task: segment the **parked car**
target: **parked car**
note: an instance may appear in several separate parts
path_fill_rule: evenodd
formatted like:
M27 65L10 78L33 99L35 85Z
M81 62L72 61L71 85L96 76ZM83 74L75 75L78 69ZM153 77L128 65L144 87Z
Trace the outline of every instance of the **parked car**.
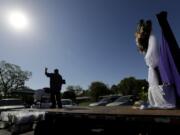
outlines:
M107 106L115 106L128 105L133 105L135 100L135 97L132 95L126 95L128 96L124 96L120 97L113 102L106 105Z
M40 103L40 101L36 103L36 107L39 108L50 108L51 104L52 104L49 99L42 99ZM74 103L73 102L71 99L61 99L62 107L71 107L77 105Z
M17 109L25 108L25 104L21 99L13 98L9 98L5 99L1 99L0 102L0 110L4 110Z
M74 104L73 101L70 99L63 99L61 100L62 104L62 107L69 107L76 106L75 102Z
M105 105L114 101L121 96L109 96L111 97L106 97L102 99L98 102L92 103L88 105L90 106L105 106Z

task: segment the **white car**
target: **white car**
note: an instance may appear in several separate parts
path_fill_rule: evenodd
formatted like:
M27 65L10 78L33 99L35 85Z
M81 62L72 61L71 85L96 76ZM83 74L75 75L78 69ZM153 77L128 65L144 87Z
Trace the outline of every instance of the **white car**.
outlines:
M62 104L62 107L71 107L77 105L74 103L73 102L71 99L63 99L61 100Z
M64 108L69 107L75 106L75 105L71 99L61 99L62 107L66 107ZM51 108L49 107L53 104L48 100L43 100L43 102L39 102L37 103L39 107L37 108Z

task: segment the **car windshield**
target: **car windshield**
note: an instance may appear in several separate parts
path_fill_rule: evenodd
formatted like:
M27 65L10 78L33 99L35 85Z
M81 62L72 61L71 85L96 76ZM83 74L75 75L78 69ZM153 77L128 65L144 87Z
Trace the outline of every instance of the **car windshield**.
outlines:
M62 105L71 105L72 103L72 101L70 100L62 100L61 103L62 101Z
M109 99L112 101L114 101L120 97L118 96L113 96Z
M99 101L100 102L105 102L111 100L108 98L104 98Z
M119 96L113 96L111 97L107 97L100 100L99 102L112 102L116 100Z
M124 96L126 97L121 97L114 101L117 102L122 102L127 101L131 98L128 96Z

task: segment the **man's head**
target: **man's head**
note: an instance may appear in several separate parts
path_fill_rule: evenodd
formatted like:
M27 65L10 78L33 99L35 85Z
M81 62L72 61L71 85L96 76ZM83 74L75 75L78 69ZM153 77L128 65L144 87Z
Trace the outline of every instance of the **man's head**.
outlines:
M57 69L55 69L54 72L55 74L59 74L59 70Z

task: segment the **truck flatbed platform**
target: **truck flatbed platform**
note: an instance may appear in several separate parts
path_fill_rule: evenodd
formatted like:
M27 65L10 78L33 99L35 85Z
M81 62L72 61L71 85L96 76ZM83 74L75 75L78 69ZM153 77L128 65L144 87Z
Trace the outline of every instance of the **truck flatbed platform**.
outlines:
M176 109L168 110L160 110L154 109L144 110L134 109L128 105L123 107L78 107L58 109L43 109L46 111L45 120L38 123L35 133L38 135L47 135L49 134L58 135L56 132L63 134L69 134L73 133L78 134L104 134L110 135L113 133L120 133L123 135L129 134L134 135L145 135L164 134L162 135L169 134L174 134L172 135L180 134L180 110Z
M135 109L130 106L124 106L120 107L120 106L118 107L76 107L60 109L46 109L44 110L48 113L58 113L65 114L63 113L74 114L88 114L107 115L125 115L129 116L127 115L133 116L131 115L140 116L173 116L180 117L180 109L144 109L146 110Z

